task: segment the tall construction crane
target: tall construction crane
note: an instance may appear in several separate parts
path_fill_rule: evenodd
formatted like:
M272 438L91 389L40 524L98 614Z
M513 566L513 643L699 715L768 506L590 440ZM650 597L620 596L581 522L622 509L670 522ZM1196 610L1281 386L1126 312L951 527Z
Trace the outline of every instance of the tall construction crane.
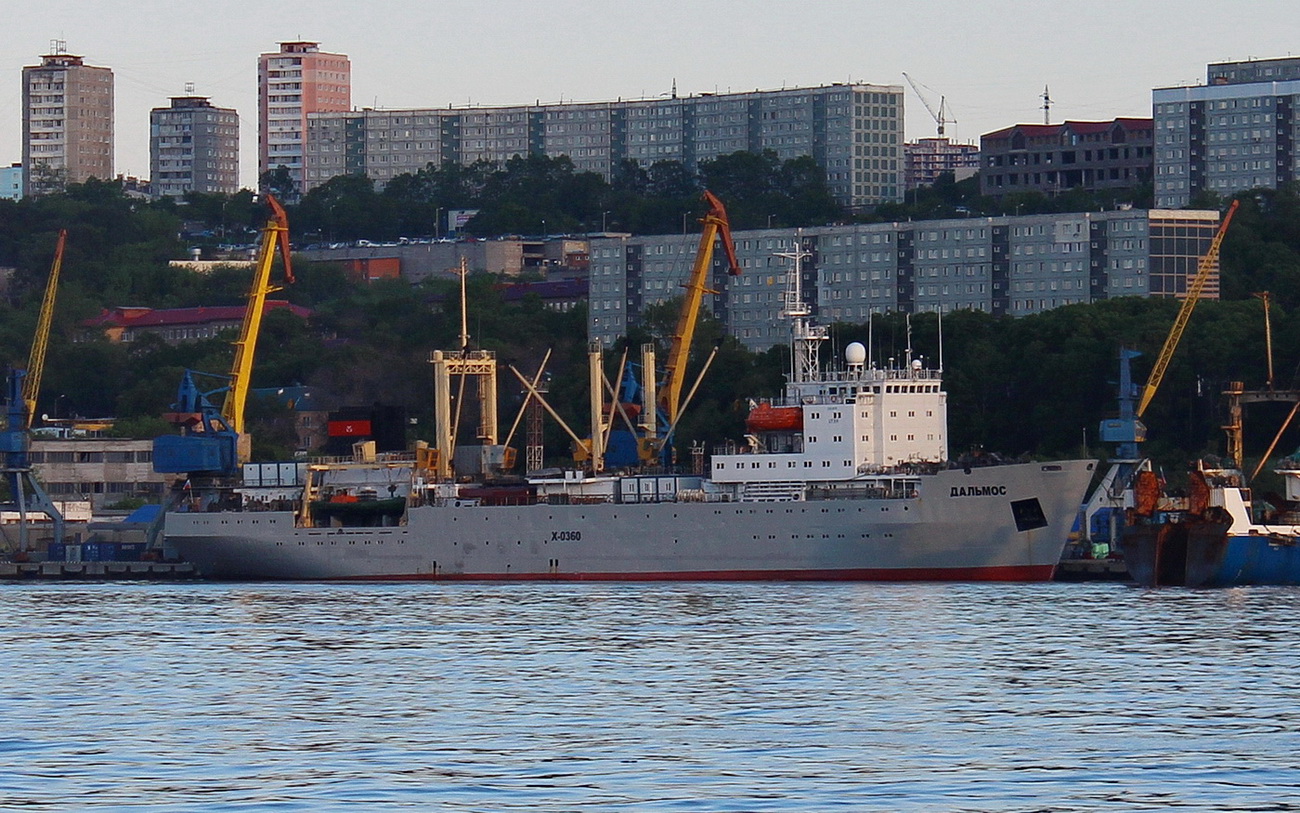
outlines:
M29 510L47 514L53 526L53 542L63 542L64 516L34 477L30 465L30 431L34 418L52 322L55 299L67 236L66 229L60 231L26 370L10 369L6 384L6 405L1 419L4 425L0 427L0 453L3 457L3 472L13 501L19 513L19 551L27 550L27 514Z
M186 371L181 383L172 419L184 428L185 434L158 437L154 443L154 470L161 473L198 473L209 476L233 476L250 457L251 443L245 429L244 415L257 343L267 295L283 288L271 283L271 271L277 252L283 259L285 283L293 283L287 215L275 197L266 195L273 213L264 228L253 280L239 337L235 343L235 353L221 409L217 410L207 397L221 390L205 393L200 391L190 371Z
M1201 257L1196 275L1189 286L1178 314L1144 387L1135 416L1140 419L1157 391L1210 273L1217 265L1221 245L1230 223L1239 205L1238 201L1234 200L1227 211L1206 254Z
M682 390L685 378L685 369L704 293L714 293L704 286L712 264L715 242L720 236L730 275L739 275L740 271L727 213L721 201L707 189L703 194L703 198L710 208L702 219L703 226L691 275L685 286L686 293L675 329L663 380L659 389L658 403L670 427L675 424L679 416Z
M945 137L945 126L949 123L956 123L956 120L948 117L946 111L946 97L940 94L940 101L937 110L923 94L917 84L905 71L903 75L915 93L936 123L937 127L937 134L939 138Z

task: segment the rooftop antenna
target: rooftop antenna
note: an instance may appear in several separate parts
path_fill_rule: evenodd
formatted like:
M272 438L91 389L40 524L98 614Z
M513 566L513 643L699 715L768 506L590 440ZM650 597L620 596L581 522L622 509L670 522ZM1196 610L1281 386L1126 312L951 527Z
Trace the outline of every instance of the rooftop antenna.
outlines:
M56 55L62 55L67 53L66 40L62 39L52 39L50 43L51 54Z
M1050 125L1050 107L1052 102L1047 85L1045 84L1044 90L1042 95L1044 116L1044 125Z
M672 83L671 99L678 99L677 82L674 76Z
M184 91L186 95L194 95L196 91L196 86L194 82L186 82L184 86Z

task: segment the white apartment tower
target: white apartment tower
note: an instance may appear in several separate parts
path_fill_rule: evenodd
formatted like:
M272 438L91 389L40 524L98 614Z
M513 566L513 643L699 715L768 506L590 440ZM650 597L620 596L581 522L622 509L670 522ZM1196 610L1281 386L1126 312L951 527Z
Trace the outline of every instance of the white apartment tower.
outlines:
M315 41L281 42L279 52L260 54L259 62L259 176L283 165L291 172L299 192L305 191L303 157L308 115L312 113L345 112L350 109L350 62L347 56L322 52Z
M55 41L50 53L41 57L41 65L23 67L22 75L24 195L36 195L59 191L68 183L81 183L92 177L107 180L114 177L114 79L111 69L85 65L81 56L68 54L63 41Z

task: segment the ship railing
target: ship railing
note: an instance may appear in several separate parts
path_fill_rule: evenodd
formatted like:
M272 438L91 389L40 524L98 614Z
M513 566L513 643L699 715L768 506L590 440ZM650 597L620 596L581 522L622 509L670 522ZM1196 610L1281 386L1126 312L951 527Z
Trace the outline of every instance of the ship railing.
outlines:
M778 481L759 481L742 483L739 498L741 502L781 502L802 501L806 498L807 489L806 484L802 482Z
M615 501L612 495L590 495L558 493L539 495L537 504L560 505L586 505L607 504Z
M712 455L764 455L771 454L775 455L802 454L804 450L800 437L794 437L791 442L772 448L761 445L756 447L751 444L738 442L730 440L720 444L715 444L712 449Z
M824 370L818 379L818 383L871 383L887 381L937 381L942 379L942 373L937 370L928 369L894 368L883 369L875 368L858 371L852 370Z
M416 456L414 452L386 452L376 454L373 460L360 460L353 456L319 456L309 458L308 464L322 466L381 466L388 465L393 466L414 465L416 461Z
M915 498L918 493L918 483L914 481L898 481L889 483L857 484L845 486L810 486L807 490L807 500L849 500L908 499Z

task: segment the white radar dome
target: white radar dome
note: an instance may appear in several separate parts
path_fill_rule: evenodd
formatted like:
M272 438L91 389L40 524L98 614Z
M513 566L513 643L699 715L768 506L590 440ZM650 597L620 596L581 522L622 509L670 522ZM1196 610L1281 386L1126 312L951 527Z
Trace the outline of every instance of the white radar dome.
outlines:
M848 364L859 365L866 363L866 348L861 342L851 342L845 349L845 357Z
M923 366L923 362L918 359L912 361L911 366L912 369L918 371L922 370Z

